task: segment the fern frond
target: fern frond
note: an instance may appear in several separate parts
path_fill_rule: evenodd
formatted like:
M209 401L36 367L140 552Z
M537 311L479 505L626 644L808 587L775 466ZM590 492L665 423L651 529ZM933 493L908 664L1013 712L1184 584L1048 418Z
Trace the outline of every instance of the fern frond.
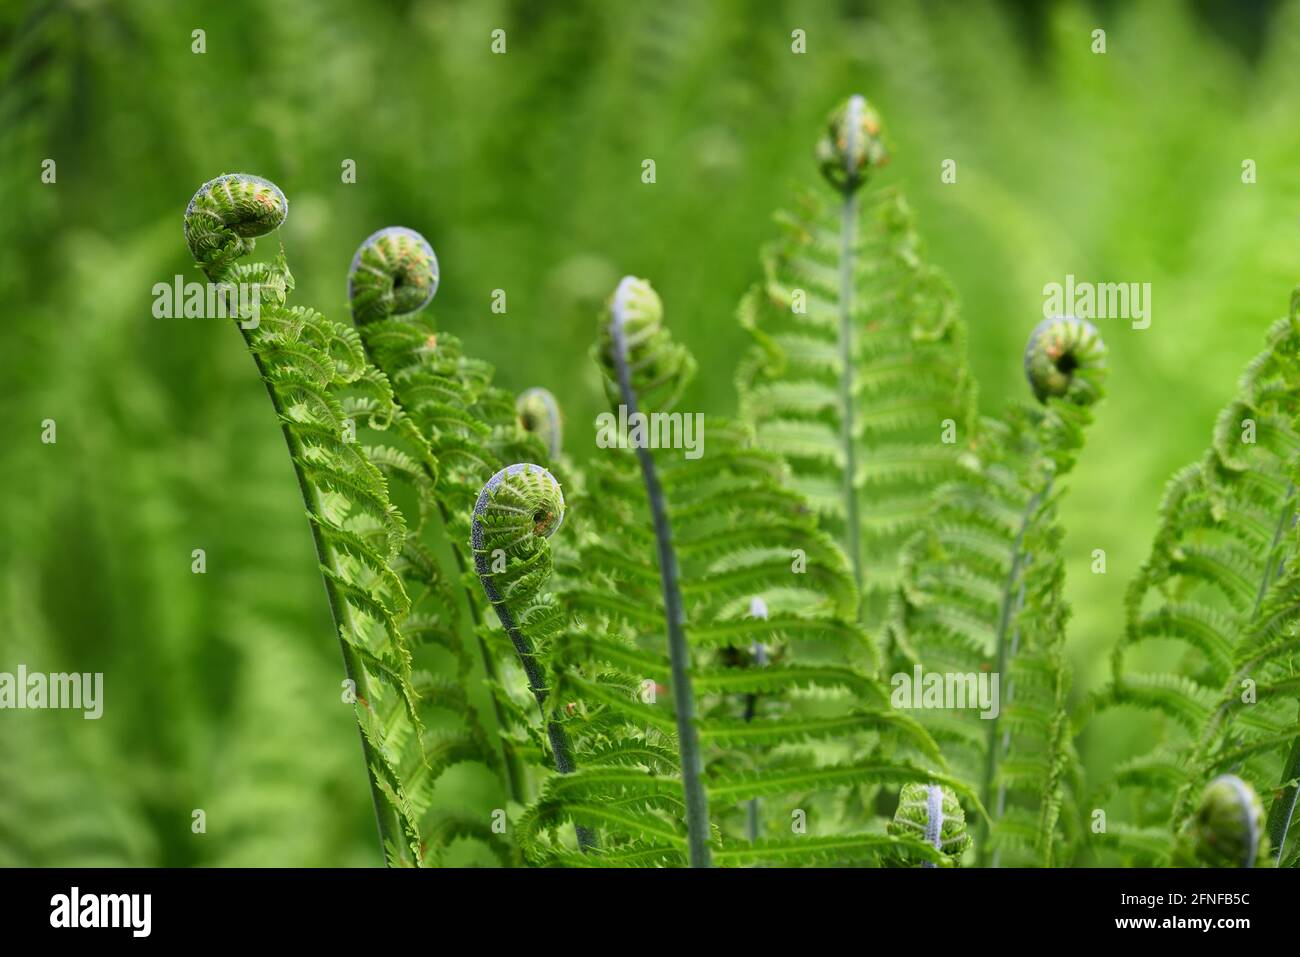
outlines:
M1103 707L1137 706L1162 712L1171 722L1157 751L1121 766L1111 787L1127 788L1139 795L1143 826L1161 825L1181 835L1194 826L1193 796L1219 773L1230 770L1271 798L1267 829L1273 840L1273 859L1286 859L1284 846L1295 839L1292 830L1300 721L1296 690L1300 684L1294 623L1300 612L1300 582L1296 576L1295 492L1298 468L1300 393L1298 293L1293 295L1289 314L1269 328L1266 348L1248 364L1237 394L1215 421L1210 448L1200 461L1179 471L1170 481L1160 507L1160 521L1150 555L1127 591L1127 628L1113 655L1111 683L1099 699ZM1154 639L1178 644L1186 651L1178 673L1143 675L1132 672L1127 659L1135 648Z

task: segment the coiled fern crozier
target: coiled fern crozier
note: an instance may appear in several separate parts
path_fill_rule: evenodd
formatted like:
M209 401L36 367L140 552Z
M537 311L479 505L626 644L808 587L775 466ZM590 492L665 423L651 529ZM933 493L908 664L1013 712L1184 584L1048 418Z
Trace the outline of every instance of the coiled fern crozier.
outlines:
M548 684L534 647L539 640L552 640L562 617L554 602L541 596L540 588L551 577L552 561L547 541L564 521L565 507L562 490L549 470L524 462L499 471L485 484L474 507L471 539L476 571L486 594L516 652L544 720L556 770L561 774L572 774L576 767L567 733L559 719L547 711ZM596 847L596 836L590 829L577 825L578 844L584 851Z
M1224 773L1267 800L1266 833L1252 843L1271 845L1270 860L1294 867L1299 856L1294 825L1300 762L1300 640L1294 624L1300 615L1300 535L1295 518L1300 446L1296 422L1300 404L1300 289L1292 295L1289 313L1269 329L1266 348L1247 366L1237 397L1221 412L1205 457L1174 474L1165 493L1152 552L1127 592L1127 627L1112 656L1112 681L1095 703L1103 709L1139 708L1164 715L1164 737L1153 751L1122 764L1097 800L1105 802L1118 793L1131 796L1135 817L1112 823L1100 840L1137 863L1168 863L1188 833L1205 833L1205 813L1194 806L1207 782ZM1185 651L1181 666L1173 673L1140 674L1129 665L1132 652L1153 639L1177 642ZM1202 853L1196 859L1223 862L1224 858ZM1253 855L1245 855L1235 866L1251 866ZM1207 815L1210 820L1232 820L1232 815Z

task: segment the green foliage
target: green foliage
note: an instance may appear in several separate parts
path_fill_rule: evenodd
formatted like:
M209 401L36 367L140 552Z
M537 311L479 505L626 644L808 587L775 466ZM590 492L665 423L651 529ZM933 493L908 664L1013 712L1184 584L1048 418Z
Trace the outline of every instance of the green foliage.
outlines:
M1132 806L1137 826L1166 825L1178 833L1193 825L1195 794L1223 772L1232 772L1261 793L1271 795L1268 829L1283 863L1295 860L1294 831L1289 828L1295 802L1300 717L1297 713L1297 582L1295 496L1300 405L1300 293L1293 295L1290 312L1269 329L1266 348L1247 367L1236 396L1219 415L1211 446L1200 461L1179 471L1170 482L1160 509L1161 521L1150 556L1130 586L1126 602L1128 623L1112 657L1112 682L1096 697L1099 708L1145 709L1163 716L1165 733L1151 754L1119 767L1110 787L1134 792ZM1184 652L1176 671L1144 672L1132 664L1146 645L1172 642Z
M757 342L738 372L743 417L754 426L758 445L789 461L796 488L806 496L827 529L846 545L860 587L865 591L867 621L879 623L897 575L897 550L925 518L933 489L955 473L958 452L974 441L974 389L966 368L966 334L946 279L922 258L909 207L895 188L883 188L856 195L869 168L883 162L878 119L869 106L859 103L853 130L846 132L848 105L836 112L820 152L824 170L837 171L831 181L844 192L837 207L812 194L801 195L796 213L779 216L784 237L763 253L764 281L742 299L738 316ZM854 171L847 178L840 165L846 161Z
M890 833L916 835L954 862L959 861L972 840L967 830L964 812L953 789L939 785L914 783L903 786L895 816L888 826Z
M418 819L425 800L421 790L428 766L411 677L411 652L398 624L412 603L403 582L392 568L406 541L407 526L401 512L390 501L384 476L354 440L355 422L343 408L348 393L364 397L371 427L387 428L392 422L391 392L386 381L367 364L358 334L310 309L285 304L293 283L282 252L275 263L237 264L254 249L256 238L281 226L288 213L284 194L270 182L242 174L227 174L200 187L186 212L185 235L197 264L212 282L231 292L235 287L255 288L259 294L250 304L232 295L232 309L282 428L310 524L351 691L386 853L391 861L420 861L422 853Z
M888 629L899 667L936 675L997 676L999 707L985 710L974 707L967 691L966 710L923 711L921 717L965 779L976 783L994 822L987 841L980 842L980 863L1053 864L1059 842L1066 777L1077 768L1067 714L1068 672L1063 651L1068 608L1064 602L1058 480L1071 469L1090 415L1088 405L1099 396L1105 349L1094 328L1079 319L1044 320L1030 338L1025 363L1030 384L1043 403L1018 407L1003 423L985 421L978 440L963 460L964 474L939 487L929 520L902 551L902 575Z
M757 445L749 429L723 420L704 420L707 454L693 459L680 449L639 447L633 429L588 468L585 491L571 503L578 552L559 557L560 598L571 619L552 652L556 697L576 746L579 773L550 780L525 819L526 851L537 862L572 863L572 856L548 834L559 821L574 820L602 828L602 845L594 860L610 864L685 863L690 835L685 827L690 751L681 746L680 696L669 709L661 696L680 687L671 654L665 654L664 560L649 499L658 493L671 516L671 579L683 599L681 630L688 643L687 671L699 745L699 772L708 800L710 855L720 864L869 863L891 854L931 860L917 839L886 838L869 808L885 786L935 779L944 765L933 742L914 720L891 710L880 683L850 663L874 663L874 651L853 619L856 599L847 563L790 481L782 459ZM667 415L694 363L667 333L658 296L646 282L628 279L621 284L602 322L596 352L613 402L625 405L620 366L636 397L653 397L640 411ZM633 452L652 457L654 481L649 492ZM747 829L748 802L762 798L757 835ZM778 840L793 821L806 821L807 836ZM621 363L613 351L628 348Z
M1108 7L1105 57L1078 42L1097 20L1091 4L1062 0L1010 16L1002 5L800 5L811 55L792 56L782 4L528 5L279 3L258 8L258 43L241 42L249 8L122 2L0 11L0 190L4 326L5 548L0 550L0 665L106 672L110 707L99 723L72 715L6 712L0 744L0 861L41 864L377 864L358 770L310 534L279 431L225 324L150 319L147 290L187 268L176 240L178 204L216 167L271 170L295 201L282 230L298 275L297 301L334 304L354 241L396 214L427 229L452 274L440 292L439 317L363 322L362 341L405 401L385 402L379 375L328 388L403 518L399 553L365 531L412 604L398 619L424 735L425 783L404 775L429 864L517 862L522 825L545 818L588 785L591 799L624 793L616 778L569 783L549 769L546 737L515 653L472 572L470 515L482 484L509 462L541 462L563 483L572 517L552 540L561 590L585 587L598 611L566 611L545 664L636 703L646 675L671 686L659 620L629 641L598 626L662 600L632 456L596 449L573 427L566 460L512 397L542 381L582 426L604 402L594 369L579 369L591 313L629 263L680 305L675 332L706 372L685 386L679 404L710 412L706 464L714 451L713 415L734 409L730 370L752 333L724 318L754 275L750 237L761 235L775 184L807 177L811 157L790 130L815 131L827 104L859 84L889 118L893 166L876 165L885 140L858 115L859 140L829 135L818 159L837 177L846 153L863 158L856 238L865 247L903 217L902 189L926 226L927 251L961 290L970 340L941 351L954 391L972 403L966 345L990 421L931 410L904 453L934 448L944 462L899 461L915 476L866 492L890 466L866 433L892 393L855 380L862 515L887 498L916 507L877 549L863 531L868 632L874 640L908 535L927 530L930 490L1020 457L1034 424L1002 409L1015 394L1022 317L1037 312L1045 278L1150 279L1159 305L1150 331L1105 328L1117 374L1073 481L1026 549L1070 576L1043 579L1051 607L1068 593L1079 765L1067 764L1054 863L1171 862L1202 791L1223 770L1249 781L1276 826L1294 793L1294 702L1285 661L1249 664L1260 702L1215 716L1247 650L1289 624L1284 562L1253 624L1246 622L1277 522L1291 465L1239 447L1244 474L1228 482L1223 461L1180 474L1187 509L1229 512L1169 541L1171 571L1145 589L1141 628L1162 629L1162 608L1182 637L1126 638L1121 671L1089 723L1085 703L1124 624L1118 587L1139 563L1163 477L1193 454L1253 344L1255 321L1294 273L1296 54L1298 4L1290 1L1229 13L1198 3ZM735 614L688 626L701 719L722 702L732 723L705 736L717 865L893 861L885 832L908 763L939 773L921 744L831 732L767 747L765 719L832 719L863 700L896 720L873 664L907 666L901 645L869 646L852 615L789 615L781 601L836 602L852 593L852 575L826 573L810 550L809 587L784 599L734 583ZM670 783L680 774L673 715L663 703L633 719L572 687L547 702L570 729L608 718L608 738L586 731L579 773L648 768ZM812 201L786 242L836 297L843 210ZM575 864L684 862L684 845L619 837L603 857L578 854L569 829L536 831L542 860ZM844 473L792 457L790 516L824 493L822 528L836 543ZM713 601L702 559L679 547L710 506L678 508L668 488L688 610ZM598 514L582 472L589 458L616 474L639 523L632 532ZM785 322L809 341L838 344L837 311L802 332L763 284L755 295L759 332ZM964 747L931 722L955 778L979 790L982 724ZM269 356L327 379L317 354L331 332L310 342L264 342ZM480 39L497 22L510 32L510 56L494 58ZM776 447L736 426L730 456ZM767 595L783 644L767 641L755 596ZM372 695L405 724L394 687L376 676ZM681 839L681 805L639 792L632 805L661 802ZM199 21L210 31L208 53L196 57L184 40ZM509 288L510 314L488 314L487 290ZM31 439L45 418L58 420L57 446ZM1083 833L1091 807L1111 815L1105 833ZM658 160L658 184L637 182L640 157ZM756 486L751 499L787 516L781 497ZM341 561L362 578L389 576L352 555ZM945 417L960 425L956 447L935 442ZM358 183L339 184L339 158L357 159ZM1106 549L1109 574L1087 574L1091 549ZM1245 569L1223 539L1250 534ZM808 810L809 834L788 833L794 807ZM406 63L409 83L386 83L386 62ZM951 304L940 282L911 300ZM741 400L742 420L761 429L768 416ZM188 571L194 547L208 550L208 574ZM505 835L488 826L494 808L511 809ZM773 370L755 384L781 391L790 375ZM1022 788L1008 804L1018 814L1039 804ZM909 226L882 246L916 250ZM58 184L39 181L45 157L58 160ZM160 72L172 78L164 95L141 96ZM935 175L947 156L960 167L956 184ZM193 809L208 810L208 833L190 830ZM958 789L975 834L983 826L968 795ZM1244 155L1260 170L1257 184L1241 180ZM816 376L838 402L841 376ZM822 416L833 448L844 422ZM329 549L349 552L341 524ZM1294 548L1286 525L1275 555Z

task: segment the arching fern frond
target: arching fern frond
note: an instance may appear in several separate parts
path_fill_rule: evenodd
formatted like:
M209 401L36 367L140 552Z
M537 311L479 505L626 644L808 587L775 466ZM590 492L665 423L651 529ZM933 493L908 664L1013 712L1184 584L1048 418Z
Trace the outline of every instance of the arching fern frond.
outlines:
M1164 714L1166 728L1157 752L1122 767L1109 787L1134 794L1137 819L1129 827L1165 828L1178 834L1193 826L1197 793L1219 774L1234 773L1264 796L1274 860L1287 861L1296 838L1293 823L1300 763L1300 640L1294 626L1300 615L1300 568L1295 557L1300 546L1295 518L1300 442L1296 419L1300 407L1300 291L1296 291L1288 315L1269 329L1266 348L1248 364L1237 394L1216 421L1211 446L1200 461L1177 472L1166 489L1152 551L1126 594L1127 628L1112 657L1112 681L1094 703L1104 709L1135 707ZM1175 673L1142 674L1131 669L1132 654L1153 641L1183 648L1181 664Z

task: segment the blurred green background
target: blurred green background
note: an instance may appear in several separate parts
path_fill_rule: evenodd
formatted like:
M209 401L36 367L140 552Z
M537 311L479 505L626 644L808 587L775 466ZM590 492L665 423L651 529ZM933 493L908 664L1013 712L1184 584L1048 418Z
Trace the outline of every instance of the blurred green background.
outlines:
M566 407L569 454L585 459L600 395L587 355L595 305L625 272L651 278L702 370L684 407L734 412L733 370L746 338L732 314L794 185L817 185L811 150L828 109L850 92L864 92L882 110L894 160L881 178L904 187L932 258L949 273L963 302L985 412L1022 398L1021 347L1042 310L1043 284L1065 279L1152 283L1152 327L1102 321L1112 356L1112 383L1065 503L1076 700L1098 685L1121 625L1124 587L1146 553L1164 480L1206 447L1215 415L1300 278L1300 3L719 2L443 2L90 0L3 5L0 15L0 482L0 669L104 671L105 713L0 712L0 864L378 864L352 716L338 702L339 656L283 442L237 332L223 323L151 317L153 283L197 279L181 235L181 212L198 185L223 171L257 172L282 186L292 206L282 236L302 302L343 319L346 267L359 241L394 222L423 231L443 265L435 315L513 389L545 384ZM1080 742L1088 770L1098 775L1151 731L1128 716L1091 726ZM208 573L191 574L191 549L206 549ZM41 420L56 420L58 444L40 443ZM494 28L506 29L507 54L489 52ZM489 310L495 288L507 290L507 315ZM192 810L207 812L208 834L191 833ZM1106 574L1090 572L1094 548L1107 551ZM944 159L957 161L957 183L939 181ZM640 182L644 158L656 160L657 183ZM793 29L806 31L807 53L791 53ZM44 159L56 160L57 182L40 182ZM193 29L206 30L206 53L191 52ZM1258 182L1242 183L1244 159L1255 160ZM345 159L356 161L356 184L340 181ZM1091 52L1095 28L1106 30L1106 53Z

